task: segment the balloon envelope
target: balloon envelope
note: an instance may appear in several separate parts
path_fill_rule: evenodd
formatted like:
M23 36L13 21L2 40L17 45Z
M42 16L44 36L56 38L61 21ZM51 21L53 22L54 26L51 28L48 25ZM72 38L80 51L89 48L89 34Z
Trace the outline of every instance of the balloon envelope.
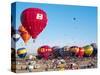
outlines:
M19 28L20 35L22 38L24 42L25 43L29 42L28 41L31 37L27 30L21 25Z
M91 46L93 47L93 51L92 55L94 56L97 55L97 44L96 43L92 43Z
M12 37L15 42L16 42L20 39L20 35L17 33L15 33L15 35L14 33Z
M49 57L52 53L52 48L50 46L44 45L46 46L41 46L38 50L38 55L46 59L50 58Z
M93 52L93 47L90 45L88 45L84 47L83 46L84 50L85 56L90 56Z
M27 43L28 41L31 37L27 32L25 33L21 33L21 36L24 41L24 43Z
M73 55L77 55L79 51L79 47L77 46L73 46L69 48L69 49L72 54Z
M47 24L47 16L46 12L38 8L28 8L24 10L21 15L21 22L22 24L32 37L34 39L38 38L37 37L43 30L46 26Z
M26 48L19 48L17 51L17 55L21 58L25 58L25 57L27 53L27 52Z
M79 51L77 55L79 56L77 57L83 57L84 55L84 48L79 47Z
M52 47L53 52L52 52L54 57L56 58L62 55L59 54L61 53L59 53L61 48L59 46L56 46Z

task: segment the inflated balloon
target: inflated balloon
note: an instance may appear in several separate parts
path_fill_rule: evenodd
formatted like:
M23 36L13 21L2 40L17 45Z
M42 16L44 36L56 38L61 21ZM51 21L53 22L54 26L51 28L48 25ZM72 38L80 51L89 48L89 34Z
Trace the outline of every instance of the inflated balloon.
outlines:
M16 33L12 35L13 40L16 42L20 39L20 35L17 33Z
M41 47L38 49L38 55L46 59L50 58L49 57L52 53L52 48L46 45Z
M84 55L84 48L79 47L79 51L77 55L79 56L77 57L83 57Z
M64 51L69 51L69 46L65 46L63 47Z
M92 55L94 56L97 55L97 44L96 43L92 43L91 46L93 47L93 51Z
M90 56L93 52L93 47L90 45L88 45L84 47L83 46L84 50L85 56Z
M59 53L61 57L65 57L65 53L66 54L63 48L61 48L60 50L59 48Z
M21 58L25 58L25 57L27 54L27 49L25 48L19 48L17 51L17 55Z
M59 51L60 56L64 58L66 55L67 57L67 45L66 47L60 48Z
M37 37L43 30L46 26L47 24L47 16L46 12L38 8L28 8L24 10L21 15L21 22L22 24L32 37L34 39L38 38Z
M72 54L73 55L77 55L79 51L79 47L77 46L73 46L69 48L69 49Z
M59 53L61 48L59 46L55 46L53 47L52 48L53 52L53 56L56 58L62 55L59 54L61 53Z
M63 46L65 47L61 48L59 52L62 57L66 57L71 55L70 50L69 52L69 47L67 46Z
M20 34L22 38L23 39L25 44L26 44L31 37L28 33L24 33Z
M20 35L22 38L25 44L26 44L31 37L27 30L22 26L20 26L19 29Z
M63 51L64 49L63 54L65 57L70 56L71 56L70 47L68 46L64 46L63 49Z

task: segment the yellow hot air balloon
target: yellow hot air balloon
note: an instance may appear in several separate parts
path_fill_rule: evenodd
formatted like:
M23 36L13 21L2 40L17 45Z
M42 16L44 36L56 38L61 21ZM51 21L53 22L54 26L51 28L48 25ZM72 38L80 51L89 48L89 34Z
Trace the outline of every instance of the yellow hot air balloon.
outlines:
M91 45L88 45L83 47L84 49L84 53L86 56L90 56L93 52L93 47Z
M27 43L31 36L30 35L26 29L21 25L19 28L19 31L21 36L24 41L25 45Z
M21 58L25 58L25 57L27 53L27 49L25 48L19 48L17 51L17 55Z

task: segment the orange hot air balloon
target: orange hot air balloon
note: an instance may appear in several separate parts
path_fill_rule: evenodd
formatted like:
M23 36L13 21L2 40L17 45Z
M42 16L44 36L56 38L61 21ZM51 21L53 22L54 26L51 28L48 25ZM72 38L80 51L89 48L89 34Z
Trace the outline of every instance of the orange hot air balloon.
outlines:
M69 48L70 52L74 55L77 55L79 51L79 47L77 46L73 46Z
M19 31L21 36L24 41L24 43L27 43L31 36L30 35L25 28L21 25L19 28Z
M21 33L21 36L25 43L27 43L31 36L30 37L29 33L25 32L26 33Z

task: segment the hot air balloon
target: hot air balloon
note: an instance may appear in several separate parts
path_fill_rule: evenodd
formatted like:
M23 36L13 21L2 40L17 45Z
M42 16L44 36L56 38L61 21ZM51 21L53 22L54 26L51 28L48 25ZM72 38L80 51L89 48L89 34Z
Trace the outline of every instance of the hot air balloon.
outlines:
M59 53L62 58L66 57L70 55L69 47L68 46L64 46L64 47L59 49Z
M38 55L44 58L45 59L49 59L49 56L53 55L52 54L52 48L50 46L46 45L42 46L38 49Z
M72 56L76 56L77 55L79 51L79 47L77 46L73 46L69 48L70 51Z
M68 46L64 46L64 47L60 49L59 54L60 52L61 57L66 57L71 55L70 50L69 52L69 47Z
M31 36L26 32L27 33L22 33L20 34L22 38L23 39L25 44L27 43Z
M20 37L19 33L16 32L16 33L12 35L13 40L16 42L20 39Z
M63 58L65 57L65 52L63 48L60 48L59 51L60 56Z
M60 53L59 53L61 48L58 46L54 46L53 48L52 46L53 53L53 57L55 57L56 58L61 56Z
M21 25L19 28L20 35L22 38L25 44L26 44L31 37L27 30Z
M84 48L84 52L85 56L91 56L91 55L93 52L93 47L91 45L87 45L82 48Z
M27 53L27 49L25 48L19 48L17 51L17 55L21 58L25 58L25 57Z
M79 56L77 57L81 57L80 58L84 56L84 48L80 47L79 47L79 51L77 55Z
M93 47L93 51L92 55L95 56L97 55L97 47L96 43L92 43L91 46Z
M34 39L38 38L37 37L43 30L46 26L47 24L47 16L46 12L38 8L28 8L24 10L21 15L21 22L22 24L32 37Z

